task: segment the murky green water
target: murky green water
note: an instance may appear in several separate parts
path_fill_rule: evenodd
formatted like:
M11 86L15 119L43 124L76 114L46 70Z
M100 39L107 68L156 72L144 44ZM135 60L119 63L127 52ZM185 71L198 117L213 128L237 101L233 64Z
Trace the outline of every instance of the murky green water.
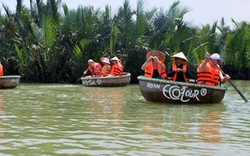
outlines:
M113 88L97 88L85 87L81 85L61 84L20 84L16 89L4 90L0 90L0 156L24 156L85 155L152 155L156 156L161 155L190 155L210 156L219 155L223 156L227 155L249 155L250 151L250 104L246 104L234 89L228 84L228 90L222 103L217 104L199 105L167 105L156 103L152 103L145 101L140 92L138 85L130 85L125 87ZM239 88L246 97L250 98L250 81L234 81L235 85Z

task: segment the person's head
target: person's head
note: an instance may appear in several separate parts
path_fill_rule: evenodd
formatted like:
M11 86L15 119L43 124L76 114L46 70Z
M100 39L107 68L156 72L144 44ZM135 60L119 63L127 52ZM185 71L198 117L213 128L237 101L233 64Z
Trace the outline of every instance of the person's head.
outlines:
M171 58L174 62L175 63L178 65L185 64L189 61L187 59L183 52L180 52L172 56L171 57Z
M185 59L177 57L173 58L175 59L175 63L178 65L186 64L187 62Z
M152 53L152 56L155 57L159 58L159 53L155 52L157 53Z
M102 63L105 64L110 64L109 58L105 57L106 58L101 59Z
M215 53L210 56L210 58L217 64L215 65L219 65L221 61L220 56L218 53ZM214 62L210 63L211 64L213 65L215 63L212 63ZM211 60L209 61L211 62Z
M153 51L148 52L146 56L146 60L147 59L151 56L156 57L160 60L163 61L165 61L165 57L164 53L156 50L151 50Z
M91 59L88 60L88 65L91 66L94 64L94 61Z
M113 64L118 62L119 60L116 56L112 58L110 62Z

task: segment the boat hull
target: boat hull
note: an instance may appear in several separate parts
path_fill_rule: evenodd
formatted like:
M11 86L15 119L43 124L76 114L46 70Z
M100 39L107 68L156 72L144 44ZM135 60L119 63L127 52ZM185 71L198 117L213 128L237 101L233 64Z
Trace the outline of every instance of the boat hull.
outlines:
M224 97L225 93L227 89L226 87L214 86L199 85L194 83L189 83L179 82L167 80L150 78L147 78L143 76L138 76L140 90L144 98L148 101L164 103L189 103L193 104L200 103L218 103L222 101Z
M21 76L17 75L8 75L4 76L0 76L0 89L7 89L16 88L20 81Z
M82 83L84 86L99 87L116 87L125 86L129 84L131 78L131 74L129 73L123 73L123 75L121 76L114 76L100 77L96 77L86 76L81 78Z

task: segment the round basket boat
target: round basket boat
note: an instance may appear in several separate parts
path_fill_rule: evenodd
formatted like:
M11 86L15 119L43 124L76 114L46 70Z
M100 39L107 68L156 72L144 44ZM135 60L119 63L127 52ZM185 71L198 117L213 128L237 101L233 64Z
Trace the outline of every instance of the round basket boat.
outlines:
M225 86L212 86L200 85L193 83L187 83L174 81L166 80L161 79L149 78L142 76L138 76L139 84L141 93L146 100L154 102L169 103L193 103L191 104L200 103L218 103L222 101L224 97L225 93L227 89Z
M20 81L21 76L19 75L8 75L4 76L0 76L0 89L5 89L16 88Z
M82 83L84 86L101 87L116 87L125 86L129 84L131 78L131 74L129 73L125 73L125 72L121 75L123 76L114 76L100 77L96 77L86 76L81 78Z

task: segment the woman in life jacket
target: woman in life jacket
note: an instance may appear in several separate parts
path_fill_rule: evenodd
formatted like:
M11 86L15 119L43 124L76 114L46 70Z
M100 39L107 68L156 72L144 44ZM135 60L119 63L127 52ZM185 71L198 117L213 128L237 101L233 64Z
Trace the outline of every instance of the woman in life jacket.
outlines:
M101 77L105 77L109 75L111 72L111 67L110 63L109 58L105 57L103 57L102 56L101 61L103 64L102 70L101 75L102 73Z
M148 52L146 56L146 62L142 65L141 69L144 70L144 76L150 78L157 78L166 79L167 77L166 71L166 67L164 63L165 63L165 56L162 52L154 50L153 50L149 52Z
M229 78L230 80L230 76L226 74L224 77L219 68L221 59L220 60L220 55L217 53L215 53L210 56L210 55L207 51L205 55L205 60L202 60L197 68L197 83L199 84L203 84L211 86L216 86L220 84L221 83L225 83ZM211 60L212 58L213 60L213 61Z
M91 75L92 76L101 76L102 66L100 63L95 62L91 59L89 59L88 62L88 67L83 73L83 75L86 75L89 71Z
M172 65L168 67L168 69L167 74L170 79L174 81L187 82L189 82L189 79L193 77L192 76L190 72L190 70L188 66L188 61L186 57L183 52L179 52L171 57L171 58L173 61Z
M112 65L111 66L111 71L110 76L121 76L123 72L123 66L120 60L120 59L115 56L116 57L113 57L110 61Z

